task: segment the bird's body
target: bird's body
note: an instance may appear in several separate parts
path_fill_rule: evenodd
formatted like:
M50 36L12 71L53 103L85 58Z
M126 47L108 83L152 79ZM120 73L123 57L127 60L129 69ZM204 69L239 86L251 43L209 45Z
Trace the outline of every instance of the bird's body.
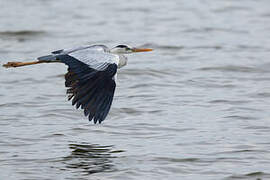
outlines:
M66 64L68 67L68 71L65 76L65 85L67 88L68 99L72 100L72 104L77 108L81 107L84 111L85 116L88 116L89 121L94 120L94 123L98 122L101 123L106 117L110 109L112 102L116 85L116 76L117 70L127 64L127 57L122 54L126 54L136 52L151 51L151 49L142 49L132 48L126 45L119 45L111 49L103 45L92 45L90 46L83 46L71 49L65 49L54 51L49 55L44 56L37 58L39 61L29 62L10 62L2 66L8 67L15 67L36 64L43 63L60 62Z

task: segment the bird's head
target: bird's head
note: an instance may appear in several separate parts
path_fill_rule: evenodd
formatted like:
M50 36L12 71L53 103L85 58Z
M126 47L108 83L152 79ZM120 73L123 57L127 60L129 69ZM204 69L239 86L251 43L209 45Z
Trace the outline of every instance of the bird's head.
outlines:
M128 45L119 45L115 47L110 50L111 53L116 54L128 54L138 52L143 52L152 51L152 49L144 48L135 48Z

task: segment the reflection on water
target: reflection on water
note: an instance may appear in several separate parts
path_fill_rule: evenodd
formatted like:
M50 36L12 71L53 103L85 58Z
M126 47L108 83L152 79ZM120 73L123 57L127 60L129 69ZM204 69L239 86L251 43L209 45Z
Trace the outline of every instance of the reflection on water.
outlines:
M69 144L69 147L72 151L70 155L63 158L63 164L64 162L66 168L69 169L76 169L86 174L91 174L95 173L112 171L116 170L113 164L113 158L117 157L112 155L115 153L119 153L124 151L120 150L116 151L112 150L113 146L104 146L96 144L89 144L85 143L77 144L73 143L75 144Z

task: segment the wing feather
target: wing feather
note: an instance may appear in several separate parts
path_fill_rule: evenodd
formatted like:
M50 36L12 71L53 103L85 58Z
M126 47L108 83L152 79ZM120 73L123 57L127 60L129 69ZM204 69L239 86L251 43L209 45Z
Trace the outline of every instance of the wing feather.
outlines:
M74 105L78 108L81 107L84 111L84 115L88 117L89 121L93 120L95 124L97 122L101 123L106 117L110 109L113 99L115 89L116 85L113 77L114 77L117 71L117 65L114 63L107 63L105 70L98 70L91 67L91 65L85 63L69 55L62 54L57 56L57 58L68 66L68 72L65 76L66 81L65 84L69 89L67 89L67 93L70 101L72 98L72 105Z
M39 60L47 60L45 61L57 60L58 55L69 55L86 64L97 70L103 70L107 68L108 63L114 63L119 60L119 56L115 55L109 53L110 51L108 47L103 45L88 45L84 46L81 46L73 48L67 49L62 49L54 51L49 55L42 56L37 58Z
M120 56L105 52L94 51L90 49L83 49L78 51L77 51L67 54L70 56L82 62L92 68L97 70L101 71L107 68L109 64L118 64L119 60L119 57Z

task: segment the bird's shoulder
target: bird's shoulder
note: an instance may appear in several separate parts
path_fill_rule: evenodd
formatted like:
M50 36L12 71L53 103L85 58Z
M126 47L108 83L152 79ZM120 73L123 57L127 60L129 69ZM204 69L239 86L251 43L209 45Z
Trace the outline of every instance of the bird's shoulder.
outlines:
M71 53L80 51L85 50L89 51L104 52L109 52L109 48L107 46L103 45L82 45L84 46L79 46L71 48L66 49L62 49L54 51L51 52L51 53L56 55L59 54L69 54Z
M106 46L102 45L93 45L91 46L81 47L75 48L68 50L63 50L61 53L60 51L53 55L54 56L61 61L67 64L70 64L66 62L78 63L82 63L86 65L91 68L101 71L105 70L110 64L114 64L118 66L120 58L120 56L115 54L110 53L109 49Z
M90 49L86 48L88 49L83 49L69 53L68 55L78 60L87 64L103 63L107 63L111 64L114 63L118 64L119 60L119 55L113 54L105 51L101 51Z

